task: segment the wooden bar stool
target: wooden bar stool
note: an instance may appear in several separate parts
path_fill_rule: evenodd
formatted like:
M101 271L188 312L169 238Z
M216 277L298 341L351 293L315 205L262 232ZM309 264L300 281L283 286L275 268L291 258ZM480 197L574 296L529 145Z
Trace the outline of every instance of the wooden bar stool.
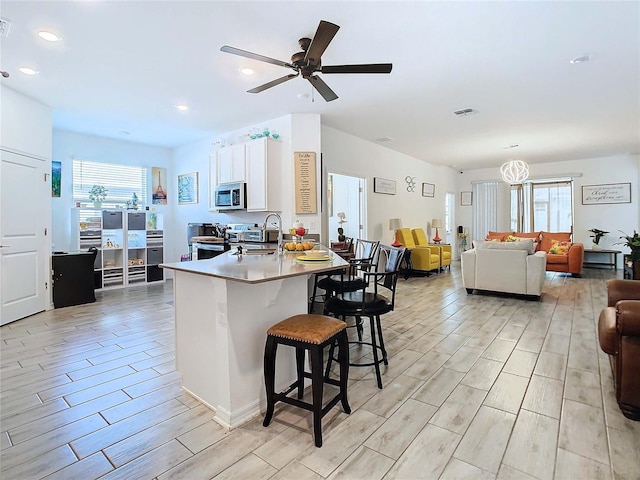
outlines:
M286 319L268 328L264 355L264 371L267 405L263 426L268 426L272 419L276 402L281 401L313 412L313 422L315 446L322 447L321 419L339 400L348 415L351 411L347 398L347 386L349 363L349 350L345 322L324 315L300 314ZM275 393L275 376L276 352L278 343L295 347L296 351L297 380L282 393ZM337 361L340 365L340 380L330 379L328 374L323 376L324 369L323 360L323 348L336 342L339 349ZM328 402L326 406L322 406L324 383L340 386L339 393ZM303 402L304 378L310 378L312 382L312 403ZM312 372L307 372L304 367L305 351L309 352ZM297 399L286 396L297 388Z

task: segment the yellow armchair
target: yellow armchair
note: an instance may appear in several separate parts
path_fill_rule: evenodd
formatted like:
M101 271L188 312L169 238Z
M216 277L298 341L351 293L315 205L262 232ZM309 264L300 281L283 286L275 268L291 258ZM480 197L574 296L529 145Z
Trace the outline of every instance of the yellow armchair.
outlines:
M440 267L440 254L438 248L431 246L417 246L414 241L409 228L403 228L398 230L398 239L410 252L411 269L416 270L425 271L438 270Z
M422 228L411 229L411 231L414 242L417 246L421 246L434 247L438 248L439 252L440 260L440 268L449 267L450 270L452 256L452 252L451 245L430 244L426 235Z

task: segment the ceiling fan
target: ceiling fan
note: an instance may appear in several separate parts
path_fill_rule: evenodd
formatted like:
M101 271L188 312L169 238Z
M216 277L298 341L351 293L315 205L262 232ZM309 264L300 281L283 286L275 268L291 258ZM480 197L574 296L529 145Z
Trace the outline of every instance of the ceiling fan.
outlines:
M327 102L334 100L338 98L334 91L315 73L332 74L359 74L390 73L392 69L392 63L344 65L321 66L321 57L340 27L327 21L321 20L313 39L302 38L298 41L302 51L292 55L290 63L225 45L220 50L224 52L233 54L268 63L290 68L296 72L282 77L252 89L247 93L258 93L292 79L300 75L309 82Z

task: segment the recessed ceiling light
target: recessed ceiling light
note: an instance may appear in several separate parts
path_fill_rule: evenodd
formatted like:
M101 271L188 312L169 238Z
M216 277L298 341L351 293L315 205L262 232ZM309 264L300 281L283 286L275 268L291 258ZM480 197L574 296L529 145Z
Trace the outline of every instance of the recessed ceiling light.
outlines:
M301 93L297 95L297 98L303 100L309 98L309 94L305 93Z
M38 71L32 68L28 67L20 67L18 70L22 73L26 75L35 75L39 73Z
M254 74L254 70L250 68L243 68L239 71L245 75L252 75Z
M390 141L393 140L389 137L379 137L381 138L377 138L376 141L381 143Z
M570 60L570 63L573 64L582 63L590 61L591 58L590 55L586 54L585 55L579 56L574 58Z
M52 42L56 42L60 40L60 37L56 34L52 32L46 31L39 31L38 34L41 38L47 41Z
M519 147L519 144L513 144L511 145L509 145L502 148L504 149L511 149Z
M174 106L176 107L175 108L181 111L185 111L189 109L189 107L187 105L183 104L178 104Z

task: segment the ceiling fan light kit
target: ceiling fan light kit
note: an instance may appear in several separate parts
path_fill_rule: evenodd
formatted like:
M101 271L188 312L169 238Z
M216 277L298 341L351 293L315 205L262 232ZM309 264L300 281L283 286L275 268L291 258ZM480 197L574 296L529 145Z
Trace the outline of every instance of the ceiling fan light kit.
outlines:
M328 102L338 98L337 94L316 74L389 74L393 68L391 63L321 66L321 57L324 52L336 34L340 27L327 21L321 20L313 39L307 38L301 38L298 42L302 51L292 54L291 63L286 62L225 45L220 50L224 52L292 69L296 72L279 78L249 90L248 93L259 93L299 76L309 81L315 90Z

